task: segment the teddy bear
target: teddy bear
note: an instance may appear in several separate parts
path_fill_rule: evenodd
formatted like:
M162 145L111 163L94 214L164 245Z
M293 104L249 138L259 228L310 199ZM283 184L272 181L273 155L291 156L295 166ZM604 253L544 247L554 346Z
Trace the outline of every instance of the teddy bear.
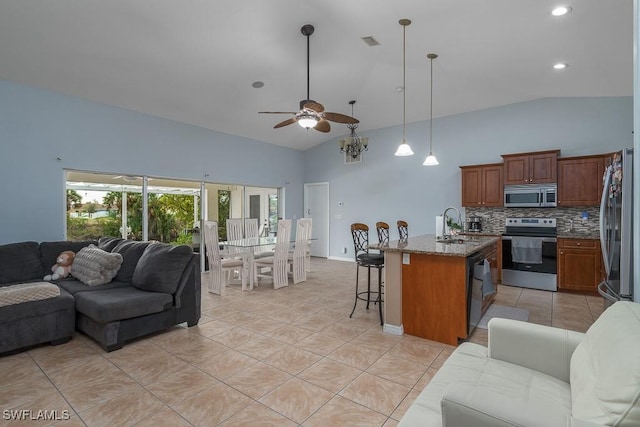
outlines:
M66 277L70 274L71 266L73 262L76 254L72 251L64 251L56 258L56 263L51 269L53 274L44 276L44 280L48 281L61 279Z

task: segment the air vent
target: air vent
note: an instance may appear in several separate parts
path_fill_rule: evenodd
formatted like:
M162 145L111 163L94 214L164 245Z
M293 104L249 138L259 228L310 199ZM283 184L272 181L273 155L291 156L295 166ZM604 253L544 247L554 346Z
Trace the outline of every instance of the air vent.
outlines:
M365 36L367 37L362 37L362 39L367 45L371 47L380 45L380 43L372 36Z

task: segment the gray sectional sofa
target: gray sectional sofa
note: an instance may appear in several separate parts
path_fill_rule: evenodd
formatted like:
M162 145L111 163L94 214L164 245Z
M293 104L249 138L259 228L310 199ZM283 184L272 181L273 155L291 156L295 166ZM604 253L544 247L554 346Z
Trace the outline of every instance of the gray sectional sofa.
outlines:
M140 242L114 238L103 238L98 241L25 242L0 245L0 288L20 283L41 282L62 251L70 250L76 252L93 244L102 251L121 254L122 262L115 277L108 283L92 287L71 276L53 282L59 289L59 295L44 299L15 303L0 303L0 355L11 353L42 343L61 344L69 340L77 329L93 338L108 352L121 348L127 341L186 322L188 326L195 326L200 319L201 305L199 256L186 245L174 246L162 243Z

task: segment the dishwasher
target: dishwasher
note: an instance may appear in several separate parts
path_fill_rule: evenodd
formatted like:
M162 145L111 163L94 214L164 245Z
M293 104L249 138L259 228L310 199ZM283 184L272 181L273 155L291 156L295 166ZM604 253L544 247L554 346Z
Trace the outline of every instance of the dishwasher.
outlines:
M497 249L496 245L491 245L468 257L467 262L467 312L468 326L467 337L471 334L488 308L491 297L496 294L495 284L497 269L491 267L497 260Z

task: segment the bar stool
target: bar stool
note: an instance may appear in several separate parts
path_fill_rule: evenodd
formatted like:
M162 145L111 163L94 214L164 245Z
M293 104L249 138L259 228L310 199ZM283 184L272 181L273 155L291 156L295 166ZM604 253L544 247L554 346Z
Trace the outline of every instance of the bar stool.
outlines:
M383 222L378 222L376 223L376 227L378 238L379 244L382 245L388 245L389 241L389 226L387 223Z
M402 220L398 220L397 222L397 226L400 240L407 240L408 238L408 224L406 221Z
M351 318L355 311L358 300L362 300L367 302L367 311L371 302L379 306L380 323L383 325L383 312L382 314L383 294L382 269L384 268L384 255L380 253L369 253L368 242L368 234L369 228L366 224L358 223L351 224L351 231L354 243L355 254L355 258L357 266L356 281L356 296L353 309L349 317ZM367 291L359 291L359 269L361 266L367 268L368 273L367 282ZM371 268L378 268L378 291L371 291Z

